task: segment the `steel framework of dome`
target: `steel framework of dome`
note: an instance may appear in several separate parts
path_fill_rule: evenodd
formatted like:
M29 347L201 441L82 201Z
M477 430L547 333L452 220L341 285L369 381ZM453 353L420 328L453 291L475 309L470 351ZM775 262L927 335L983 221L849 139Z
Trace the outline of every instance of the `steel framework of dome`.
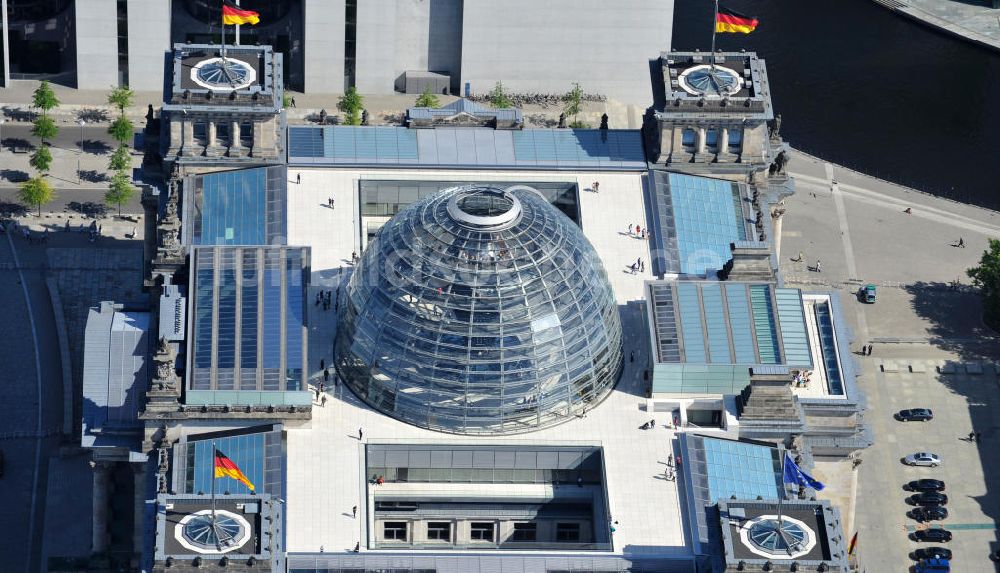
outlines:
M471 186L448 189L410 205L387 223L367 247L348 285L335 346L336 365L341 378L365 402L386 414L421 427L462 434L504 434L524 432L563 422L601 400L615 384L622 367L621 325L615 299L602 264L580 229L532 188L520 185L506 188Z

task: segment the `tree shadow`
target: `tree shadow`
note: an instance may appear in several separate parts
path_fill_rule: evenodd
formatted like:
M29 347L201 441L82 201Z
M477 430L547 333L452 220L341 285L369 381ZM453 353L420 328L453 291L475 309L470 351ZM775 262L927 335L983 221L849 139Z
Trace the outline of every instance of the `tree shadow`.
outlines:
M0 110L2 113L4 118L14 121L27 122L32 122L38 117L38 113L33 111L11 106L3 106Z
M77 112L77 119L90 123L109 122L109 116L107 110L95 108L84 108Z
M108 206L101 203L91 202L80 202L74 201L67 204L67 208L71 211L82 214L89 217L100 218L107 216Z
M554 128L559 124L558 120L551 118L543 114L529 114L526 119L530 125L538 126L548 128Z
M9 217L20 217L26 215L28 211L27 207L18 203L0 202L0 214L2 214L4 218Z
M93 183L97 183L106 182L110 180L106 173L95 170L82 170L77 173L81 180Z
M984 325L982 318L982 301L978 290L968 285L959 285L940 282L929 282L919 281L903 288L911 297L911 304L917 316L929 322L928 331L933 346L956 354L963 360L973 360L985 358L1000 358L1000 335Z
M25 139L19 138L5 138L0 141L0 145L11 152L28 152L33 151L37 148L33 143Z
M105 142L100 140L88 139L87 139L76 142L77 147L86 153L90 153L98 155L107 155L113 148Z
M30 176L28 172L16 169L0 169L0 178L1 178L14 183L20 183L29 180Z

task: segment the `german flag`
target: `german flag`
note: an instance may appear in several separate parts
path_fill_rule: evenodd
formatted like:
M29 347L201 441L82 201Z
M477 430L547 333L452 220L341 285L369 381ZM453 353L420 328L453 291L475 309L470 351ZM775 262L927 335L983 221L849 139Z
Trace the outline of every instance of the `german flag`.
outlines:
M759 20L741 14L729 9L720 7L716 17L716 32L725 33L741 33L748 34L756 29Z
M223 25L238 25L247 24L256 25L260 20L258 11L244 10L237 6L231 0L223 0L222 13Z
M220 451L216 450L214 464L214 478L228 477L241 482L247 486L252 491L256 491L254 486L235 463Z
M848 553L849 557L853 555L855 551L857 546L858 532L856 532L852 538L849 544Z

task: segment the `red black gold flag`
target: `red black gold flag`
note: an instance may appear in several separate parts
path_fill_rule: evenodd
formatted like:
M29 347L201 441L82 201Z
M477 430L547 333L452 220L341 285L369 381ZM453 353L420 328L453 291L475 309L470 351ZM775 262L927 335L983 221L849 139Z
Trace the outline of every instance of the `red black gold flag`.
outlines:
M256 490L254 486L235 463L220 451L216 450L214 464L214 478L228 477L241 482L247 486L252 491Z
M729 9L720 7L716 17L716 32L720 32L741 33L748 34L756 28L758 24L758 20L741 14Z
M222 9L223 25L238 25L247 24L256 25L260 20L258 12L242 9L229 0L223 0L222 4Z
M858 532L856 532L850 541L848 551L848 555L853 555L855 551L857 546Z

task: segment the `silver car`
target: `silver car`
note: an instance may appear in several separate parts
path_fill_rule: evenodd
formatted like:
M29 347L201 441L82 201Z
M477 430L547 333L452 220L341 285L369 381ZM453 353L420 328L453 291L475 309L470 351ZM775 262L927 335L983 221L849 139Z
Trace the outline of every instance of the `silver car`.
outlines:
M904 464L912 466L923 466L936 467L940 465L941 461L940 457L936 454L924 452L918 452L907 456L902 460Z

